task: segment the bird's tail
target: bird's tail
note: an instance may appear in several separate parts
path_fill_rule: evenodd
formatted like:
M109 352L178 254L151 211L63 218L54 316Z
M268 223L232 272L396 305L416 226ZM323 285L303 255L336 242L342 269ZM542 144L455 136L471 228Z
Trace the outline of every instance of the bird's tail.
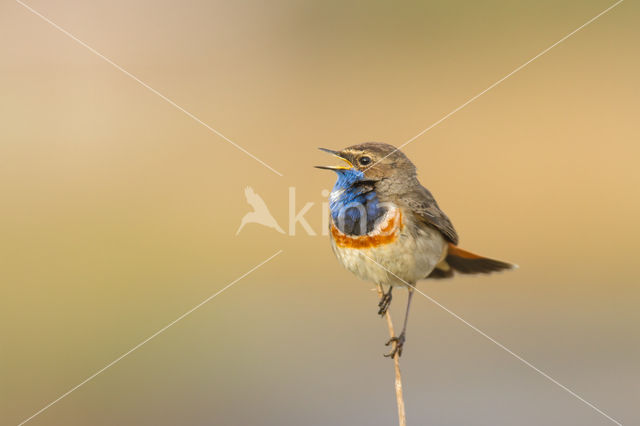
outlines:
M478 274L482 273L486 274L499 271L518 268L516 265L505 262L488 258L463 250L456 246L450 243L448 246L448 251L445 259L440 262L428 278L448 278L453 276L455 272L463 274Z

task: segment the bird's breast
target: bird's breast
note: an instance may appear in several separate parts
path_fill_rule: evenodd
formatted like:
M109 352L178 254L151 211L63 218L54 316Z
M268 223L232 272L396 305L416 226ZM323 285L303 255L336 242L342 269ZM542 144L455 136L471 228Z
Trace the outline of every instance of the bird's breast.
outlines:
M363 235L350 235L343 232L332 222L330 228L331 236L336 246L342 248L349 248L362 249L373 248L389 244L395 242L404 226L402 213L399 208L396 207L388 209L384 217L379 220L371 231Z
M389 209L376 225L373 230L362 235L350 235L343 232L332 222L330 228L331 245L334 253L341 264L347 269L363 280L381 284L398 285L403 286L407 283L412 284L428 276L435 266L442 258L446 244L443 236L438 230L425 226L420 226L413 221L410 212L404 211L397 206Z

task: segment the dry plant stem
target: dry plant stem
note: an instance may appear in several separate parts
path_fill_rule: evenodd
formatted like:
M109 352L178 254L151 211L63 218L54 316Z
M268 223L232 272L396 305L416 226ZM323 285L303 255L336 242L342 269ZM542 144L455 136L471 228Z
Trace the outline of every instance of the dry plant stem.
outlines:
M403 395L402 380L399 362L399 354L397 351L393 358L395 370L395 388L397 404L399 426L406 426L406 420L404 400ZM395 337L395 333L391 317L388 309L385 315L390 337ZM383 297L383 289L381 285L377 285L379 299Z

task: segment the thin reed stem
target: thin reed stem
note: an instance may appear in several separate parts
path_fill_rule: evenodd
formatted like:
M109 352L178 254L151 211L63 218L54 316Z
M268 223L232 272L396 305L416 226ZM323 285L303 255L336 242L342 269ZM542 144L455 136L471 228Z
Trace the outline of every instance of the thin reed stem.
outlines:
M406 420L405 407L403 393L402 379L399 362L400 355L397 351L393 357L395 372L395 389L398 413L399 426L406 426ZM395 332L389 310L386 311L385 316L387 323L390 337L395 337ZM382 285L378 285L377 288L379 298L382 298L384 293L383 290Z

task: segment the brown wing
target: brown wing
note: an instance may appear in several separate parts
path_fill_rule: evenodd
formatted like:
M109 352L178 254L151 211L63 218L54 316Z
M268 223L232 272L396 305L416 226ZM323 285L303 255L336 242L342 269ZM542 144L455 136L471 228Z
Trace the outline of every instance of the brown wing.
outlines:
M425 223L439 230L447 240L455 245L458 245L458 236L451 222L444 212L440 209L432 194L425 188L421 186L417 190L409 194L403 198L410 210L421 220Z

